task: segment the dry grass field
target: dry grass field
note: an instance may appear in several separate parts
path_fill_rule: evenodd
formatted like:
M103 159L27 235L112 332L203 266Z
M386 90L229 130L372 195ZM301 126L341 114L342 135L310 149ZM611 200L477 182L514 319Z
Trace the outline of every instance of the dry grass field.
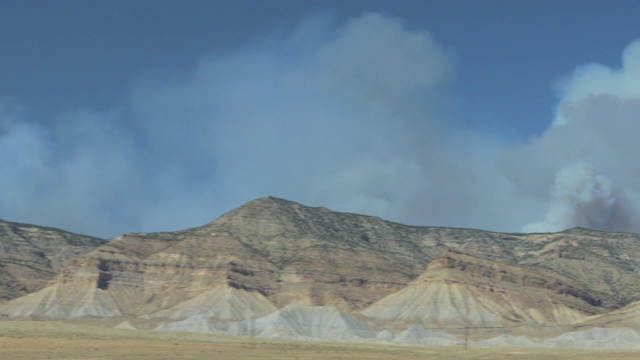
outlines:
M623 351L563 350L502 348L492 349L434 348L332 343L313 343L278 341L186 333L162 333L139 330L124 330L101 327L52 322L26 322L0 321L0 359L24 360L29 359L219 359L367 359L517 359L525 360L564 359L588 360L593 359L640 359L640 351Z

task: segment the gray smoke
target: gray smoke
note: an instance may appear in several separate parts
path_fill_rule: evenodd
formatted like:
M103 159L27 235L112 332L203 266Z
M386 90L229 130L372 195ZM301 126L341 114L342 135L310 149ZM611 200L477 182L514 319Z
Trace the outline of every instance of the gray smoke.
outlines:
M590 164L583 162L577 162L564 167L557 173L553 191L553 202L543 222L527 225L523 228L523 232L554 232L577 226L589 228L608 230L633 230L633 223L634 219L630 217L632 211L625 207L626 200L621 192L615 188L612 181L604 175L595 173L594 169Z
M634 41L623 53L623 66L619 69L612 69L596 64L588 64L580 67L559 85L561 97L553 124L545 134L518 148L510 150L507 171L520 190L530 196L537 196L550 202L548 211L543 222L524 226L523 231L555 231L576 226L582 226L605 230L640 232L637 210L640 205L640 164L632 158L640 149L640 144L636 139L640 129L640 41Z
M202 224L247 201L267 195L280 196L311 205L323 205L336 210L371 214L406 223L516 231L533 222L543 221L524 229L554 231L578 225L613 230L640 231L634 214L640 204L639 185L640 165L631 157L640 150L634 135L640 130L639 43L631 44L624 54L623 68L614 70L598 65L582 66L561 84L557 115L547 133L515 146L489 135L462 131L446 115L448 84L455 73L455 55L425 31L409 30L399 19L372 12L338 25L323 17L309 19L288 34L271 36L231 52L204 55L187 74L151 74L135 80L127 102L108 112L71 111L51 119L31 119L27 107L7 98L0 100L0 218L54 226L95 235L110 236L129 231L173 230Z

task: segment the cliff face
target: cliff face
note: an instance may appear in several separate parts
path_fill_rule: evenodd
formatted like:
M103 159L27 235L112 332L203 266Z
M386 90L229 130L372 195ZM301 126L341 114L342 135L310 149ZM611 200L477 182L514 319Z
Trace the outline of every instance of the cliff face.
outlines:
M204 226L171 233L126 234L75 258L60 272L51 286L0 306L0 312L16 318L29 316L48 319L64 319L90 316L105 317L122 317L153 322L186 321L195 316L216 323L241 322L264 317L278 309L304 309L309 306L329 306L367 321L372 327L400 329L415 325L423 327L496 326L569 324L591 315L605 313L640 299L640 237L631 234L608 233L577 229L554 234L504 234L477 230L406 226L363 215L340 213L270 197L253 201Z
M106 240L70 233L62 230L32 225L0 221L0 301L12 299L41 289L61 271L71 259L88 252L106 243Z

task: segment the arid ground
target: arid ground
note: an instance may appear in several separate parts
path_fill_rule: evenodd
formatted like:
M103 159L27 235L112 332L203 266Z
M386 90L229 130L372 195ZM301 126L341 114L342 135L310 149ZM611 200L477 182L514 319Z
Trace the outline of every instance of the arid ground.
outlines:
M411 359L530 359L534 360L551 359L636 359L640 357L640 351L606 350L598 351L588 350L561 350L510 348L487 349L473 348L466 350L462 348L408 347L377 345L331 343L291 342L186 333L163 333L139 330L131 330L51 322L30 322L0 321L0 359L27 359Z

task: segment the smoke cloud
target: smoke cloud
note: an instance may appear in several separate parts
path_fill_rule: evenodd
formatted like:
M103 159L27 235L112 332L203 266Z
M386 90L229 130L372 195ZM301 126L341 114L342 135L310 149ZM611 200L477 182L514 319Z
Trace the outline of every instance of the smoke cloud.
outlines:
M540 137L516 149L509 150L509 163L506 170L515 185L528 196L535 196L551 202L544 222L523 227L523 231L555 231L576 226L582 226L605 230L639 232L640 228L636 212L640 204L639 183L640 165L631 157L640 150L640 145L635 139L640 127L640 41L634 41L623 53L621 69L612 69L594 63L578 67L574 73L557 85L561 96L553 123L549 130ZM555 187L550 185L555 180Z
M523 228L523 232L538 232L561 231L568 228L578 226L588 228L611 230L634 230L633 218L630 218L631 210L625 207L626 202L622 194L614 186L611 180L604 175L595 173L593 166L585 162L577 162L564 167L557 173L554 186L553 195L554 200L543 222L527 225Z
M610 69L601 65L581 66L558 86L559 98L556 117L545 134L516 145L490 135L466 132L447 113L449 85L455 75L455 54L426 31L408 29L400 19L370 12L340 25L325 17L311 18L286 34L272 35L227 53L208 53L186 73L149 73L135 79L127 102L107 112L76 110L48 119L31 119L27 106L7 97L0 101L0 217L9 220L37 223L100 236L114 236L124 232L173 230L200 225L247 201L270 194L312 205L324 205L336 210L370 214L404 223L479 228L503 231L555 231L575 226L625 231L640 231L634 216L640 202L640 165L629 157L640 150L634 138L640 127L640 41L630 45L624 52L622 69Z

